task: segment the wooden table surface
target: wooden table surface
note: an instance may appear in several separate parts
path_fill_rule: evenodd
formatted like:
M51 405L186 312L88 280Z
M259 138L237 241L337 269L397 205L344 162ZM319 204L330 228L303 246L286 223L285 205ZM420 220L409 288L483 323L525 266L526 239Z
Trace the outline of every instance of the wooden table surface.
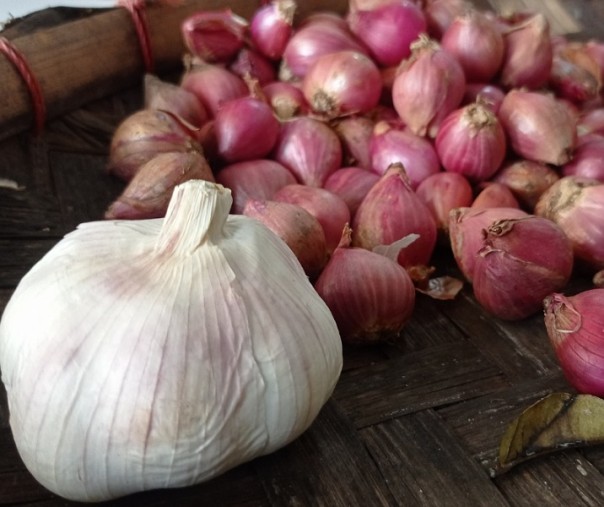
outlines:
M503 475L493 476L499 442L505 428L527 406L551 392L571 390L564 379L549 344L540 314L520 322L503 322L486 315L476 303L468 285L454 301L436 301L419 294L416 311L400 342L361 349L345 348L345 367L334 394L310 429L293 443L273 454L247 463L208 483L185 489L148 492L100 505L187 506L327 506L420 505L465 506L604 505L604 448L600 446L559 452L522 464ZM0 311L4 307L19 280L44 253L79 223L100 218L107 205L121 190L122 184L105 173L108 141L117 122L140 105L140 89L135 89L78 109L49 124L43 136L35 137L25 132L0 143L0 283ZM34 480L19 459L8 423L9 416L4 390L0 387L0 504L45 507L78 505L52 495ZM545 11L558 31L580 39L604 35L604 2L600 0L542 0L481 0L478 5L496 8L538 8ZM457 272L449 254L442 251L442 266L453 275Z

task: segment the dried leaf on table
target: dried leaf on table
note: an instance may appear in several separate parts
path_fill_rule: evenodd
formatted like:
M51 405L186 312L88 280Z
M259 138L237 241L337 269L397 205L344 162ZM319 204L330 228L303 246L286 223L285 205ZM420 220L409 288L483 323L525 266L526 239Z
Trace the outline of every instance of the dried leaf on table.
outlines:
M532 458L563 449L604 443L604 399L590 395L563 393L552 393L529 407L512 422L502 437L499 450L499 468L495 473L503 473L519 463Z

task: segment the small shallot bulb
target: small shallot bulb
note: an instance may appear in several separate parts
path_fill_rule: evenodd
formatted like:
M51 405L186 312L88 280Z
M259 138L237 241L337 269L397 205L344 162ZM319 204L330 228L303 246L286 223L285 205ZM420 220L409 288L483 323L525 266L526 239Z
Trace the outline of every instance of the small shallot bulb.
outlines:
M222 159L230 163L267 157L272 150L277 140L280 128L280 124L271 107L265 101L250 95L250 96L238 98L225 103L216 113L214 124L215 134L217 141L218 152Z
M305 98L313 111L329 119L355 114L362 114L370 111L378 104L382 89L382 82L380 73L376 65L368 56L356 51L342 51L324 55L318 58L308 70L303 81L302 88Z
M194 58L190 63L181 80L180 84L184 89L189 91L195 95L201 102L212 118L223 104L233 99L245 96L249 93L248 87L242 78L231 71L219 65L207 63Z
M474 183L487 180L493 176L499 168L506 155L506 139L504 130L497 117L490 108L480 102L477 102L455 110L446 117L441 124L435 140L435 148L439 158L445 170L462 174Z
M497 115L501 104L505 96L505 92L498 86L488 83L467 83L462 105L465 105L478 102L488 107Z
M295 178L289 170L274 160L266 159L259 159L239 162L225 166L218 171L215 178L218 183L231 190L233 201L231 213L236 214L241 214L248 199L252 198L258 200L271 200L275 192L282 187L296 182Z
M167 210L174 188L178 185L192 179L214 181L214 177L211 169L204 157L197 151L188 152L172 152L160 153L141 166L139 170L130 181L122 193L109 207L105 213L105 219L139 219L163 217Z
M170 113L158 110L145 109L136 112L125 118L114 131L109 150L108 171L126 181L130 181L141 166L159 153L168 152L188 152L200 149L198 142L194 141L184 123L177 117Z
M461 207L450 210L449 219L449 234L451 249L458 267L467 281L472 282L474 275L474 268L478 257L478 253L483 245L483 230L487 229L493 222L500 220L527 217L527 213L517 208L479 208Z
M233 58L244 45L244 38L247 32L248 22L243 18L234 14L230 9L221 9L217 10L205 10L192 14L183 21L181 28L183 40L189 51L194 55L208 62L226 62Z
M341 140L343 152L343 163L346 165L361 167L367 169L371 169L370 140L372 136L375 123L371 118L361 115L354 115L343 118L334 125L334 129Z
M272 62L264 56L250 48L245 47L240 50L235 58L227 68L244 80L251 78L257 81L260 85L264 85L273 82L277 79L277 72Z
M489 82L495 77L502 64L505 50L503 36L494 21L481 12L473 9L461 16L455 18L442 36L441 43L442 47L457 58L463 69L467 82Z
M372 344L396 337L411 318L415 304L415 290L413 282L405 269L389 258L366 249L350 246L351 231L348 227L343 234L341 242L334 252L315 284L315 289L330 309L338 326L343 342L351 344Z
M282 239L292 251L300 263L304 271L311 280L315 280L326 265L328 258L325 236L322 226L317 219L303 208L294 204L269 200L255 199L248 199L243 210L243 215L259 220Z
M401 251L398 257L398 263L407 268L428 266L436 244L437 236L436 222L427 206L413 190L402 164L398 163L392 165L369 191L357 210L353 220L353 245L371 250L382 245L389 245L411 234L418 234L419 238Z
M331 20L326 22L323 18L309 18L291 37L283 53L282 65L287 73L296 78L303 78L309 69L319 57L331 53L348 50L355 51L367 54L367 51L348 29L344 20L338 17L340 23Z
M479 192L472 202L471 207L476 208L518 208L520 207L519 203L510 189L502 183L492 182L486 182L478 187L481 188Z
M566 296L561 293L555 293L548 296L544 301L544 320L549 338L565 377L571 386L580 393L603 397L604 391L604 327L604 288L597 288L580 292L572 296Z
M324 231L327 249L329 255L335 249L341 240L342 232L346 224L350 223L351 216L348 206L340 197L326 189L298 184L291 184L283 187L276 191L271 200L281 202L285 202L298 205L307 211L317 219L321 225Z
M323 188L337 195L346 202L352 218L360 204L365 197L367 193L380 178L377 174L366 169L352 166L353 167L342 167L331 174L325 181Z
M535 207L535 213L553 221L565 232L573 246L575 257L579 265L590 270L599 270L604 269L604 183L574 176L567 176L560 179L544 192Z
M405 168L406 175L412 188L415 189L426 178L441 171L441 165L432 142L415 134L409 130L394 127L384 121L380 121L375 125L369 145L369 149L371 157L371 170L382 176L392 164L401 163Z
M423 10L426 17L428 33L433 38L440 40L447 29L455 19L474 7L470 3L465 0L426 0Z
M146 74L144 78L144 105L146 109L151 109L167 111L181 118L185 121L196 127L201 127L209 117L204 107L195 95L176 84L164 81L152 74Z
M304 116L294 118L281 124L280 133L272 157L293 172L299 183L312 186L322 187L327 177L341 166L342 156L342 149L340 141L336 133L329 125L311 117Z
M409 59L402 62L392 88L392 101L395 109L406 126L414 133L421 136L435 137L440 123L446 116L460 105L464 95L466 82L463 69L454 56L443 50L437 42L423 35L412 44L412 54Z
M604 135L604 107L598 107L593 109L583 112L578 121L577 127L579 136L587 134L595 134Z
M274 81L263 86L262 91L267 101L271 106L276 116L281 120L287 120L299 115L303 115L307 114L309 107L302 91L299 87L291 83L282 81Z
M585 44L565 42L555 47L549 85L559 96L575 103L584 103L598 98L601 90L601 72L597 62L588 52Z
M576 142L576 122L565 105L551 94L524 90L511 90L506 95L501 105L498 116L506 132L512 150L518 155L529 160L557 165L562 165L570 161Z
M411 51L410 47L412 42L422 33L426 31L426 21L422 10L410 0L402 0L394 2L392 1L385 4L364 9L354 9L349 12L347 20L351 30L368 48L373 59L382 67L398 65L401 61L409 56Z
M491 224L484 234L483 245L478 254L473 275L473 284L474 294L480 305L490 313L504 320L520 320L537 312L542 306L544 298L554 292L562 290L568 284L573 268L573 251L570 242L560 227L550 220L532 215L523 218L497 221Z
M548 165L542 163L526 160L517 160L506 164L499 170L493 178L493 181L506 185L512 192L523 208L527 210L532 211L540 197L547 189L557 181L560 177L557 171Z
M441 238L447 237L449 229L449 217L451 210L457 208L468 207L472 204L473 194L472 187L467 178L458 173L446 172L440 172L428 177L419 184L416 190L417 194L427 206L434 218Z
M604 183L604 136L592 134L593 135L584 135L580 137L572 159L562 167L562 176L579 176L584 178L595 179Z
M272 0L256 10L250 22L250 34L251 40L255 48L271 60L278 60L282 57L286 46L293 32L292 25L297 6L295 0Z
M542 13L532 13L527 15L520 16L520 19L513 21L503 34L505 45L505 54L500 77L502 84L507 87L538 89L547 84L550 77L553 58L553 49L550 34L550 27L547 19Z

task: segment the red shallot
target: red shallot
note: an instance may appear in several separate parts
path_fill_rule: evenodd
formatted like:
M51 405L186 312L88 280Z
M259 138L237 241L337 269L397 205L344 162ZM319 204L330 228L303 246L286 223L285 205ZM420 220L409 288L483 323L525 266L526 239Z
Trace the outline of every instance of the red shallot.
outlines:
M371 118L361 115L353 115L341 119L333 126L341 141L343 152L343 162L345 165L361 167L367 169L371 169L370 140L372 136L375 123Z
M560 179L544 192L535 207L535 213L551 220L561 227L572 243L576 260L581 267L591 270L599 270L604 269L604 183L574 176L567 176Z
M460 105L464 95L466 82L463 69L454 56L443 50L438 42L423 35L411 45L412 53L409 59L403 61L393 84L392 97L394 107L404 123L412 132L420 136L436 137L440 123L446 116Z
M378 65L384 67L398 65L401 61L409 56L411 51L411 44L420 34L425 32L427 27L425 17L421 9L413 3L407 0L400 0L395 2L390 2L370 8L360 9L351 9L347 17L347 21L351 30L365 45L369 50L371 55Z
M414 191L411 186L402 164L397 163L390 166L369 191L357 210L353 220L353 245L371 250L378 246L391 244L411 234L418 234L419 238L401 251L397 262L407 269L418 266L428 266L436 244L437 230L435 221L429 209Z
M367 56L359 52L346 50L322 55L310 66L303 80L302 90L307 101L313 111L328 119L360 113L366 113L373 109L378 103L381 95L382 83L380 72L374 62Z
M415 303L415 291L413 282L405 269L389 258L366 249L351 246L351 230L347 228L339 245L334 252L315 284L315 288L330 309L338 326L343 342L354 344L371 344L394 338L398 335L412 316Z
M296 182L295 178L289 170L274 160L266 159L259 159L240 162L228 165L218 171L215 178L217 182L230 189L233 197L233 202L230 213L241 214L248 199L265 200L271 200L276 191L282 187Z
M345 201L353 218L360 204L370 189L379 180L380 176L373 172L360 167L342 167L331 174L325 181L323 188L337 195Z
M466 81L471 82L490 82L500 70L503 60L505 47L503 37L496 23L480 11L473 9L454 19L442 36L441 42L442 48L455 56L464 70Z
M473 282L474 270L479 251L483 245L483 232L493 223L500 220L527 217L527 213L517 208L474 208L467 207L452 209L449 216L449 234L451 249L458 267L467 281Z
M604 363L602 362L604 341L604 288L597 288L583 291L571 296L567 296L561 293L555 293L548 296L544 301L544 321L549 338L565 377L571 386L580 393L604 397Z
M280 81L274 81L263 86L262 91L267 101L271 106L277 117L281 120L291 119L295 116L308 114L309 108L308 104L300 87L288 82Z
M183 40L189 51L194 55L208 62L226 62L233 58L244 45L244 38L247 32L248 22L243 18L235 14L229 9L220 9L216 10L205 10L192 14L184 20L181 27Z
M506 132L512 149L517 155L530 160L557 165L562 165L570 161L576 142L576 124L567 107L552 94L515 89L508 92L501 105L498 116Z
M473 277L473 288L476 299L488 312L504 320L520 320L537 312L542 306L544 298L554 292L562 290L568 284L573 268L573 252L571 244L562 229L550 220L532 215L522 218L496 221L487 228L474 268Z
M350 223L351 216L348 206L340 197L326 189L299 184L289 184L276 191L272 198L275 201L295 204L303 208L316 218L322 226L325 236L327 250L329 254L336 248L341 238L344 226Z
M502 183L494 182L484 182L479 186L480 190L478 194L471 203L471 208L518 208L520 207L519 203L509 188Z
M428 177L441 171L441 166L433 144L427 139L419 136L406 129L396 128L385 122L381 121L376 124L369 145L371 160L371 169L381 176L393 163L401 163L405 168L406 175L413 189L417 188L418 184Z
M250 23L250 34L251 40L255 48L267 57L273 60L278 60L282 57L286 46L292 34L293 30L292 26L294 17L297 7L296 0L272 0L261 6L255 12Z
M573 153L573 158L562 167L562 176L579 176L584 178L595 179L604 183L604 136L593 134L581 136Z
M285 242L295 255L309 278L314 281L322 271L328 260L328 256L323 228L316 218L300 206L288 203L257 199L248 199L243 210L244 215L257 219L275 233Z
M490 108L480 102L476 102L455 110L448 115L441 123L435 141L436 152L445 170L462 174L472 182L484 181L492 177L499 168L506 155L506 139L504 130L497 117Z
M277 143L273 152L273 158L292 171L299 183L312 186L322 187L327 177L341 166L342 156L342 150L340 141L334 130L328 125L316 119L306 116L301 116L282 122Z

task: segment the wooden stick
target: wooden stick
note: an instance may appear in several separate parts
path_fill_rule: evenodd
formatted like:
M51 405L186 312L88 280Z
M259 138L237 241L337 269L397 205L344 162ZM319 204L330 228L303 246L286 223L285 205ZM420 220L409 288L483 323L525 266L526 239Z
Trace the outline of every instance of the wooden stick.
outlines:
M144 73L143 59L134 26L129 13L124 8L117 8L16 38L11 41L25 57L33 73L40 82L47 109L47 118L52 119L94 100L105 97L139 83ZM157 72L172 70L181 65L185 49L181 38L180 25L184 18L198 10L226 8L227 4L221 0L191 0L177 7L166 7L150 5L147 9L147 17L153 55ZM22 78L12 64L0 54L0 139L5 139L32 126L34 119L31 97ZM299 0L298 16L302 17L318 10L329 10L344 14L348 2L344 0L325 2L317 0ZM228 5L237 14L249 18L260 4L258 0L231 0Z

